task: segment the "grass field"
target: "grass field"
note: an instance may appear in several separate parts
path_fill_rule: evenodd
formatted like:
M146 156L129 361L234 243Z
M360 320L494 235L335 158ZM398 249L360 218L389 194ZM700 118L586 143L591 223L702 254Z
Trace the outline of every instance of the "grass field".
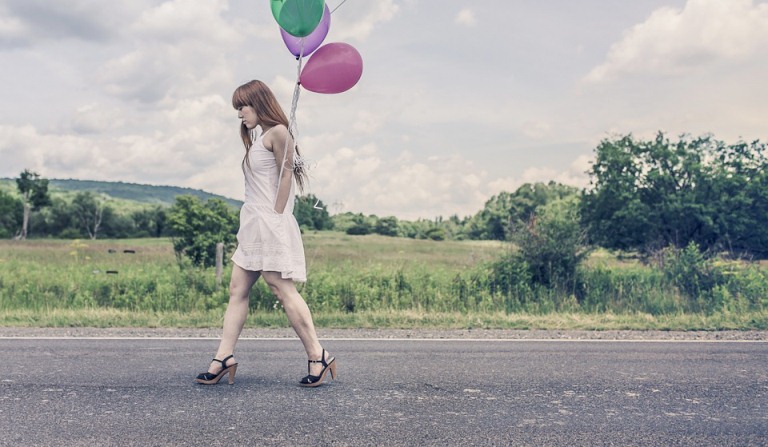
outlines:
M590 278L603 284L578 304L575 298L540 290L504 294L494 291L491 264L510 248L502 243L486 241L430 241L378 236L352 236L331 232L304 234L309 280L299 288L312 309L318 327L411 328L623 329L700 330L768 328L768 318L763 301L732 296L714 311L692 311L677 291L667 289L659 275L634 261L620 260L605 252L597 252L589 262ZM168 239L138 239L130 240L65 241L57 240L0 241L0 324L6 326L181 327L220 327L227 300L227 267L222 287L216 284L213 269L180 268ZM253 290L248 325L260 327L283 327L288 325L282 309L261 281ZM762 294L762 288L748 296Z

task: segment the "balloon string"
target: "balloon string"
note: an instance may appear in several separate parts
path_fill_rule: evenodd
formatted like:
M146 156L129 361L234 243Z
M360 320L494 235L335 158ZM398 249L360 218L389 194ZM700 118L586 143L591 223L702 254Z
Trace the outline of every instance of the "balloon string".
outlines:
M348 0L344 0L331 11L329 12L332 14L341 6Z
M305 40L303 37L300 42L300 50L297 59L297 74L296 79L289 117L289 127L288 125L289 136L293 139L294 167L303 163L296 149L298 138L298 126L296 118L296 113L300 92L300 79ZM288 139L286 139L283 158L278 178L278 186L275 199L277 203L277 196L285 168L288 152ZM332 14L344 4L348 0L342 0L330 13ZM318 209L319 201L312 207Z
M298 127L296 117L296 112L298 105L300 90L300 76L301 72L304 48L304 37L301 41L297 67L296 81L293 94L289 118L289 123L288 128L289 136L285 141L284 152L279 174L275 200L276 204L287 160L289 144L289 140L293 140L292 150L293 152L293 164L292 169L301 163L300 158L296 149L298 138Z

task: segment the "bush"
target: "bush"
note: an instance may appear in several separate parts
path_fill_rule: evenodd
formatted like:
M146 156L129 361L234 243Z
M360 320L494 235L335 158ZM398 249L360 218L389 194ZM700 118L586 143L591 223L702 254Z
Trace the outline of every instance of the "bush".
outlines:
M384 217L378 220L374 228L374 232L381 235L388 236L397 236L399 229L398 219L392 215L388 217Z
M686 296L694 300L704 295L711 293L714 288L722 280L721 276L700 250L698 245L694 242L690 242L684 249L678 249L674 247L668 247L661 252L661 268L667 280L676 286Z
M428 239L436 241L442 241L446 239L445 229L437 227L433 227L428 230L425 235Z
M555 201L540 208L539 214L532 217L528 225L517 228L513 234L513 240L519 247L518 257L527 264L532 283L541 285L550 289L558 289L574 295L577 291L577 269L589 253L585 235L580 225L580 221L577 196Z
M715 257L709 258L694 241L683 249L672 247L665 248L658 257L661 270L667 283L678 290L687 300L688 308L693 311L716 312L720 311L739 312L747 308L756 309L764 308L768 301L768 273L756 266L737 261L729 261Z
M365 224L356 224L346 229L346 234L351 235L367 235L371 233L371 229L369 225Z
M173 234L173 246L177 257L186 256L197 266L213 266L215 262L216 247L217 243L224 243L226 252L230 250L235 246L238 227L238 216L225 202L219 199L209 199L204 203L197 197L189 195L177 197L176 202L168 214L168 218ZM226 263L227 256L224 257Z

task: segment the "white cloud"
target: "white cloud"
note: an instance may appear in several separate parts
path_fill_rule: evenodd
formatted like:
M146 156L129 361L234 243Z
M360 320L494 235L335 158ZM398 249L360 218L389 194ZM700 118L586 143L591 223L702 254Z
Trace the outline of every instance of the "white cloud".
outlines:
M201 2L194 0L170 0L144 12L138 21L132 27L133 32L139 33L144 39L151 38L156 41L163 41L174 44L194 42L194 45L215 46L233 46L241 41L240 33L229 23L222 19L222 13L228 10L228 0L208 0Z
M33 170L45 176L41 169L45 164L44 152L29 150L27 141L34 139L39 139L36 130L33 126L29 125L17 127L5 125L0 125L0 157L3 161L3 175L8 176L14 176L26 168Z
M379 23L390 21L397 13L400 7L396 4L394 0L380 0L372 1L368 0L357 4L351 2L340 6L338 10L334 12L331 18L331 26L329 34L336 40L341 41L352 39L360 41L366 40ZM356 7L355 14L347 14L348 10ZM365 8L363 12L357 11L361 8ZM353 21L347 17L356 17Z
M474 11L469 8L464 8L456 15L455 22L457 24L470 27L475 26L477 22Z
M566 185L581 188L586 187L589 179L586 173L594 157L586 155L581 155L575 159L565 170L560 171L551 167L545 166L530 167L524 170L519 178L511 177L505 177L496 179L490 182L488 189L491 194L497 194L502 191L513 192L524 184L541 182L546 183L550 181L554 181Z
M586 186L587 180L587 175L583 172L587 170L584 164L584 159L580 157L565 171L559 171L551 167L530 167L524 170L520 178L521 184L528 183L545 182L554 181L566 185L580 187Z
M519 178L510 177L494 178L464 155L454 155L422 157L407 151L401 151L398 155L386 157L374 143L359 148L343 147L327 154L319 160L310 173L313 178L310 192L320 197L326 202L343 204L343 208L332 210L336 212L351 211L382 216L393 215L406 219L429 218L456 214L462 216L472 215L481 209L489 197L502 191L514 191L524 183L556 181L573 186L584 186L587 182L586 171L590 158L586 156L579 157L563 172L546 167L526 169Z
M547 122L535 120L527 120L522 123L522 131L524 135L530 138L535 139L541 139L547 136L551 133L551 125Z
M5 8L0 4L0 31L0 42L7 44L17 43L23 41L27 32L27 27L19 18L11 16Z
M320 159L312 173L316 189L314 193L328 202L343 203L343 211L351 211L382 215L396 215L402 218L433 217L438 214L451 214L463 211L463 203L469 198L475 206L478 192L474 187L479 183L476 176L463 174L461 167L467 165L468 161L457 157L446 157L416 160L411 153L403 152L393 159L384 158L375 144L368 144L358 148L342 147Z
M352 127L355 131L367 134L372 134L380 129L385 120L381 115L368 110L360 110L357 114L356 120Z
M162 49L152 49L146 48L141 50L137 50L107 62L96 75L96 79L103 84L106 92L124 99L131 99L149 103L163 99L172 85L174 73L167 69L166 63L170 60Z
M278 100L281 104L290 105L293 97L296 85L296 82L294 78L289 79L288 77L280 75L275 77L269 86ZM291 108L285 107L286 114L288 114Z
M120 109L113 107L108 107L95 103L90 103L77 108L70 121L69 126L75 133L82 134L97 134L103 132L114 131L121 128L125 125L126 121Z
M228 120L229 104L220 96L208 96L179 101L174 108L151 114L156 127L154 131L143 134L114 135L107 132L100 134L46 134L31 126L0 126L0 156L4 161L2 174L12 176L26 168L32 169L48 178L74 178L186 186L224 194L235 198L242 197L242 183L238 169L243 150L236 133L237 123L235 119ZM96 105L81 107L82 113L89 117L99 109ZM102 126L99 121L93 127Z
M768 43L768 3L755 4L752 0L689 0L683 9L666 7L655 10L646 21L635 26L626 32L622 40L614 44L610 49L605 62L593 69L584 79L589 82L607 81L618 77L640 73L652 73L666 75L687 74L720 62L730 62L756 56L757 51L764 51Z
M48 40L76 39L84 41L99 42L110 40L122 31L122 21L130 12L143 7L142 2L105 2L97 0L70 0L66 2L59 2L43 0L5 0L3 5L0 5L0 44L11 46L21 46L34 45Z
M131 24L127 26L134 41L132 50L106 62L94 78L105 87L107 92L120 98L148 103L154 103L206 94L222 85L229 85L233 81L232 66L226 56L245 39L245 34L236 31L241 22L228 22L221 17L228 7L227 0L213 0L200 3L193 0L171 0L145 11Z

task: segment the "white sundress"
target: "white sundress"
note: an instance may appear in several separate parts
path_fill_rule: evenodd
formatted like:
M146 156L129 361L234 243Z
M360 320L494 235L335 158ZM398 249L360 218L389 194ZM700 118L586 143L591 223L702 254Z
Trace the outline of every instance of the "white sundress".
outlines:
M237 236L238 246L231 259L237 265L246 270L280 272L283 278L302 282L306 281L306 268L304 250L299 226L293 214L295 191L295 185L293 181L286 207L281 215L274 210L279 174L279 166L273 153L263 146L263 132L254 141L249 152L250 169L247 164L243 165L245 184L245 200L240 212L240 224ZM287 167L282 175L292 175Z

